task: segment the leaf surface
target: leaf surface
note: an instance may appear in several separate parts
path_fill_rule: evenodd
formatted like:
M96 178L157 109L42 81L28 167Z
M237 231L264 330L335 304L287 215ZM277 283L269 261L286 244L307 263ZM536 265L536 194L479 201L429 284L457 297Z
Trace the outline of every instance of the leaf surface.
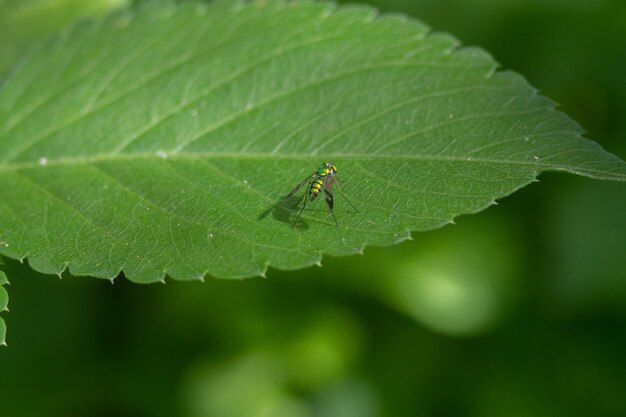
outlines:
M0 312L8 311L8 306L9 298L6 289L2 286L9 283L7 278L4 272L0 270ZM6 325L2 317L0 317L0 346L6 346L5 338L6 336ZM3 263L0 257L0 265Z
M288 3L270 1L255 3L216 2L211 4L151 5L80 25L46 42L16 69L0 90L0 254L19 259L26 258L37 271L59 274L68 267L71 273L112 279L122 271L135 282L158 282L167 274L176 279L200 279L206 274L231 278L263 274L268 266L291 270L320 262L322 254L345 255L361 251L367 245L388 245L409 238L411 232L443 226L460 214L477 212L534 180L541 171L563 171L600 179L626 180L626 164L581 136L581 129L514 73L498 71L488 54L477 48L458 48L458 41L445 34L430 34L423 24L397 16L378 16L373 9L304 2ZM336 162L346 197L359 209L354 211L335 188L336 227L321 198L309 204L296 225L296 212L280 199L324 161Z
M0 285L0 312L3 312L8 310L8 302L9 300L7 291L2 287Z
M6 340L5 342L6 334L6 325L3 319L1 317L0 320L0 346L6 346Z
M85 16L101 15L115 7L119 7L129 2L129 0L91 0L87 1L65 0L42 0L8 1L0 0L0 76L2 78L4 70L8 69L28 48L36 40L57 31L70 21Z

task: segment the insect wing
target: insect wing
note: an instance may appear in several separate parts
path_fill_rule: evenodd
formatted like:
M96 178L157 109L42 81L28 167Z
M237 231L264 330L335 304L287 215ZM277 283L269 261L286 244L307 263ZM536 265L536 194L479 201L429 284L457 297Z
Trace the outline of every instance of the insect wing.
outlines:
M286 197L287 199L291 197L306 183L311 180L311 178L316 174L314 173L313 173L300 182Z
M331 211L332 209L333 211L334 203L334 198L332 192L327 189L325 189L326 201L327 204Z
M325 186L324 191L326 198L326 202L329 208L329 210L337 227L339 226L335 215L333 209L334 204L334 200L332 192L328 190ZM332 188L332 181L330 184L330 188Z

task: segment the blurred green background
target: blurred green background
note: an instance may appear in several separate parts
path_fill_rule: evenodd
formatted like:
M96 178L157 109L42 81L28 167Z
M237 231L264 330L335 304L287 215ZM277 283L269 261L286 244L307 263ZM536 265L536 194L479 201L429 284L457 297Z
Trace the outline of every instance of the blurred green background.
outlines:
M626 416L626 185L546 173L535 183L482 213L457 219L457 225L413 236L414 240L389 248L368 248L363 256L324 259L324 266L293 272L269 270L267 279L191 283L139 286L118 278L115 285L89 278L43 276L12 260L4 266L10 281L11 312L3 314L8 326L8 348L0 349L0 416L63 416L374 417L457 416ZM622 0L383 0L370 2L383 10L415 15L438 31L450 32L467 44L483 46L506 68L518 71L586 129L589 137L626 160L626 3ZM132 2L124 0L0 0L0 80L36 40L80 16L96 15Z

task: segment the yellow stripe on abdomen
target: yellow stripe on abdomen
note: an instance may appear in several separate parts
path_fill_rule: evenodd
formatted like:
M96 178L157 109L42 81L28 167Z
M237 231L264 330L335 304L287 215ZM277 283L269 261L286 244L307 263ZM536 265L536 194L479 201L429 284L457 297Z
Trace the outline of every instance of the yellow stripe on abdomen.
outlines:
M311 200L315 199L321 190L322 184L323 184L323 180L319 178L315 179L311 185L310 194L310 198Z

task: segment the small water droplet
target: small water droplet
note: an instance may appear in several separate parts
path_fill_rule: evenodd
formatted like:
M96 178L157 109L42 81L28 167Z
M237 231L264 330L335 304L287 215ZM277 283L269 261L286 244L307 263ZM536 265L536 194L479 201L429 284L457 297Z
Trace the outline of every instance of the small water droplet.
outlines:
M534 161L535 160L539 160L539 157L537 156L533 156Z
M38 164L44 166L42 165L46 165L48 162L48 161L46 157L40 157L38 160Z
M247 185L248 183L249 182L245 179L244 178L243 183Z
M215 236L211 233L210 232L209 237L213 238L211 237L213 237Z
M157 151L156 155L158 155L156 156L162 159L167 159L167 155L168 156L166 152L164 151Z
M471 161L473 159L470 157L466 157L467 162L468 161Z
M192 109L190 113L192 117L196 117L198 116L198 112L197 109Z

